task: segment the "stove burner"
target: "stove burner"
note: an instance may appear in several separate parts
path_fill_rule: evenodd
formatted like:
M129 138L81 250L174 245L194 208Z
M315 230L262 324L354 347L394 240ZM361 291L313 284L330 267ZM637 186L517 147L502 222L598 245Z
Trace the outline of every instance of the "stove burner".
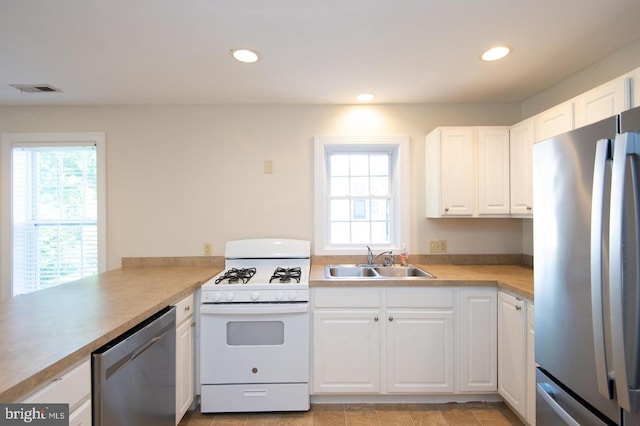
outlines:
M294 279L299 284L301 277L301 268L299 267L291 268L287 268L277 267L269 281L270 284L274 279L278 279L282 283L287 283Z
M246 284L256 272L256 268L243 268L239 269L233 268L224 273L224 274L215 280L215 284L218 284L228 279L228 283L231 284L239 283L240 280L242 283Z

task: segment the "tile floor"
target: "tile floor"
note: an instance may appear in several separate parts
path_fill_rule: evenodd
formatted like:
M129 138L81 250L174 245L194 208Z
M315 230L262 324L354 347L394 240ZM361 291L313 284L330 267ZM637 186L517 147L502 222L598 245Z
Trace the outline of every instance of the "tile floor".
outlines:
M504 403L449 403L445 404L313 404L310 411L302 413L296 412L290 413L201 414L198 407L193 411L187 413L178 426L207 426L232 425L259 426L263 425L336 426L344 425L365 426L373 425L384 426L407 426L411 425L434 426L467 426L480 425L495 426L524 425Z

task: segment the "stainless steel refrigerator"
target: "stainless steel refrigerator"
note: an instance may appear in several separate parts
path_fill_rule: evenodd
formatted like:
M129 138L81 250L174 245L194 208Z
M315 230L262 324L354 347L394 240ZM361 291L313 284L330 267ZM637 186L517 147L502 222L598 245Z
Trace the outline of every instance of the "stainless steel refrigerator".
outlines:
M640 156L640 107L597 123L536 143L533 148L534 168L534 207L535 358L538 365L536 391L536 425L640 425L640 313L639 266Z

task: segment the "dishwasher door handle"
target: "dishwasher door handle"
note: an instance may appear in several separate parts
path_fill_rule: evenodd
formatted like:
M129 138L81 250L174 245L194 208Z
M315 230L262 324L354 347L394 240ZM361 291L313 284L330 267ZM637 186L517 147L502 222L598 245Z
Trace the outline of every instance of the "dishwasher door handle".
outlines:
M161 330L159 334L153 337L146 342L140 346L134 351L130 353L128 357L126 356L117 361L110 366L106 371L106 379L108 380L111 376L115 374L120 370L125 367L132 362L150 348L157 342L163 338L168 332L173 331L174 327L172 325L168 325L165 329Z

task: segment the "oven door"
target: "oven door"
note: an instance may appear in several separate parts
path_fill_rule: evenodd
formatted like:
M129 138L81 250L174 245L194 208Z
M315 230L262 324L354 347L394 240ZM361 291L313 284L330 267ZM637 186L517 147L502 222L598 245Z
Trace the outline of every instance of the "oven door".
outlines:
M200 311L201 323L200 345L201 349L201 384L286 383L305 383L309 381L310 345L309 307L304 303L203 304Z

